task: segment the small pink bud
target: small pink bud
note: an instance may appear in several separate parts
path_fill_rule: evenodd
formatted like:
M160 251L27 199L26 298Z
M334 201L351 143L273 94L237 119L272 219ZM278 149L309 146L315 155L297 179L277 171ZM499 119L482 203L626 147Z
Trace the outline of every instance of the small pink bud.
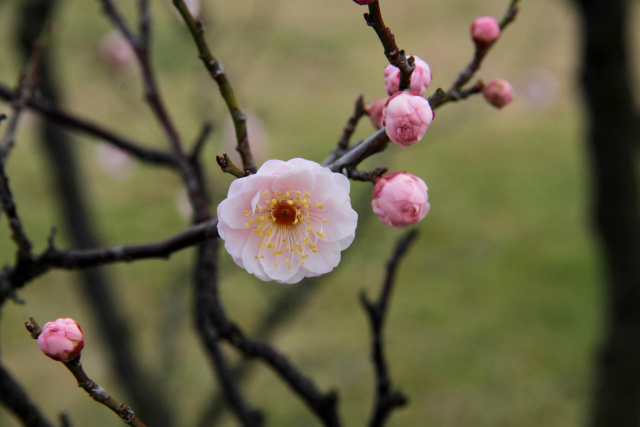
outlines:
M385 175L377 179L373 189L372 204L373 211L380 219L385 224L392 227L403 228L416 223L424 218L429 211L430 205L428 202L427 187L424 181L415 175L402 172L395 172Z
M385 126L387 134L391 141L402 147L407 147L422 139L428 127L432 121L434 114L427 100L421 96L410 92L402 91L395 94L387 100L383 113L383 123Z
M409 55L406 57L414 57L415 68L411 75L410 88L409 88L411 92L424 96L432 80L432 74L428 64L417 56L413 55ZM385 87L389 95L392 95L399 90L400 78L400 69L390 64L385 67L384 74Z
M471 28L471 33L472 39L478 48L485 48L489 46L499 39L501 32L500 27L496 19L490 16L477 17L472 23Z
M498 108L502 108L511 102L514 98L513 88L508 80L501 78L490 81L485 87L484 92L484 97L489 103Z
M354 0L354 2L360 5L367 5L371 3L376 0Z
M120 70L125 69L133 65L136 60L135 53L129 42L125 38L120 31L114 30L103 37L101 41L100 50L100 55L104 62L114 70Z
M386 99L380 99L371 103L366 106L366 110L375 129L380 130L383 126L383 110L385 106Z
M84 346L83 335L80 327L72 318L61 318L53 322L49 322L45 324L37 340L39 347L44 354L55 360L63 362L69 362L78 359Z

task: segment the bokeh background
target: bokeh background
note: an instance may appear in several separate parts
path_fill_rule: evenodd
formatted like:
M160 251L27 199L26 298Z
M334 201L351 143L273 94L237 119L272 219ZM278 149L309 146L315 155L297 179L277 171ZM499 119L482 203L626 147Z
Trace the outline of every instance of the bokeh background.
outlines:
M410 405L392 414L389 426L575 426L585 424L595 351L602 331L601 268L597 247L588 222L589 184L585 161L583 110L577 80L579 43L576 13L570 1L522 1L518 18L487 57L477 76L485 81L502 76L512 81L517 99L500 112L478 97L440 108L424 140L407 150L394 146L363 164L362 169L384 166L413 173L427 181L432 211L418 226L420 237L401 265L384 336L394 384L410 397ZM359 94L369 102L385 96L382 75L386 60L376 34L363 23L363 8L348 0L244 2L202 0L202 14L212 51L223 63L242 107L261 119L262 129L253 132L259 161L300 157L321 161L334 146ZM337 268L304 301L294 317L279 328L271 341L325 389L337 388L345 425L362 425L368 417L374 391L367 320L358 302L359 291L376 292L382 280L385 262L402 231L384 227L370 211L370 183L352 183L353 204L361 217L356 239ZM218 386L192 325L192 250L184 250L167 261L145 261L107 267L135 341L136 352L152 375L160 379L181 426L197 425ZM43 356L22 325L30 315L42 323L61 317L73 317L84 327L86 346L81 359L89 375L120 400L127 401L111 371L91 308L79 291L76 272L57 271L42 276L18 293L26 304L10 303L1 308L0 347L2 362L52 420L63 410L77 426L117 426L121 421L88 398L65 369ZM113 30L96 1L66 0L57 7L50 46L56 78L65 108L152 146L166 148L165 138L144 102L136 66L117 70L105 64L100 52L101 40ZM109 154L96 139L71 134L82 161L82 183L105 246L159 241L188 227L180 178L170 171L136 163L103 166ZM232 151L227 144L228 116L215 84L202 67L186 28L173 12L168 0L153 0L153 59L164 98L186 144L191 147L205 120L216 126L203 155L214 207L224 196L232 178L218 170L214 155ZM382 2L383 15L401 48L428 61L435 76L431 88L448 87L473 54L468 25L479 15L503 16L507 0L400 0ZM59 247L68 247L47 159L37 139L38 115L28 114L22 122L8 166L17 205L36 250L44 249L51 226L59 227ZM249 331L255 331L273 303L290 285L261 282L237 267L222 251L220 286L229 315ZM250 402L266 412L268 425L291 426L319 425L298 399L266 368L259 365L243 385ZM0 82L14 85L22 65L14 38L18 1L0 1ZM12 263L14 250L5 219L0 224L0 263ZM364 138L374 131L368 120L361 121L355 138ZM18 425L8 412L0 411L0 426ZM134 2L120 2L131 20L135 17ZM237 425L228 415L219 425ZM2 102L0 112L10 111Z

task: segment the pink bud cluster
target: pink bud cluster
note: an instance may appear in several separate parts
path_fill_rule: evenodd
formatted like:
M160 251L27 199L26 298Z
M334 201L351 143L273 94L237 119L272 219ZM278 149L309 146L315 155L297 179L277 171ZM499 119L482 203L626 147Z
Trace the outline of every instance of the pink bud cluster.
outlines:
M408 55L407 58L413 58L415 67L411 75L409 91L424 96L431 83L432 75L429 65L423 60L417 56L413 55ZM385 87L389 95L392 95L399 90L400 78L400 69L390 64L385 67L384 74Z
M55 360L63 362L69 362L78 359L84 346L83 335L80 326L72 318L60 318L53 322L47 322L44 326L37 340L39 347L44 354Z
M424 97L432 79L431 69L425 61L414 55L407 56L413 59L415 67L411 75L409 88L403 91L399 90L401 73L399 68L389 64L384 71L385 88L390 97L373 102L365 108L375 129L384 128L389 139L400 147L409 147L422 139L434 117L434 113L429 103ZM372 196L372 209L384 224L392 227L403 228L416 223L426 216L430 207L427 194L427 187L423 180L416 176L405 172L394 172L376 179Z

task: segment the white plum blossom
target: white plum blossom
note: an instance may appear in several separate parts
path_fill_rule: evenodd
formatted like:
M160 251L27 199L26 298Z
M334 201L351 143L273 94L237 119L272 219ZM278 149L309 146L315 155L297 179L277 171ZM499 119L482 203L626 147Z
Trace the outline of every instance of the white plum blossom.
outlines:
M354 240L358 214L352 209L349 196L350 184L345 176L309 160L296 158L286 162L278 160L268 160L255 174L235 180L230 186L227 198L217 206L218 231L235 263L260 279L265 281L272 280L283 283L295 283L306 277L320 276L332 270L339 264L341 251L347 248Z

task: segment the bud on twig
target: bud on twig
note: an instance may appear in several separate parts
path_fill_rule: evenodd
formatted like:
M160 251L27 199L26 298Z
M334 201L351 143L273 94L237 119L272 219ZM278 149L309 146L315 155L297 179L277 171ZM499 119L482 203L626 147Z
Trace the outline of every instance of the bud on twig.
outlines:
M44 354L55 360L63 362L68 362L76 360L80 357L80 353L84 346L83 335L80 327L73 319L67 318L60 318L53 322L46 323L37 339L39 347Z

